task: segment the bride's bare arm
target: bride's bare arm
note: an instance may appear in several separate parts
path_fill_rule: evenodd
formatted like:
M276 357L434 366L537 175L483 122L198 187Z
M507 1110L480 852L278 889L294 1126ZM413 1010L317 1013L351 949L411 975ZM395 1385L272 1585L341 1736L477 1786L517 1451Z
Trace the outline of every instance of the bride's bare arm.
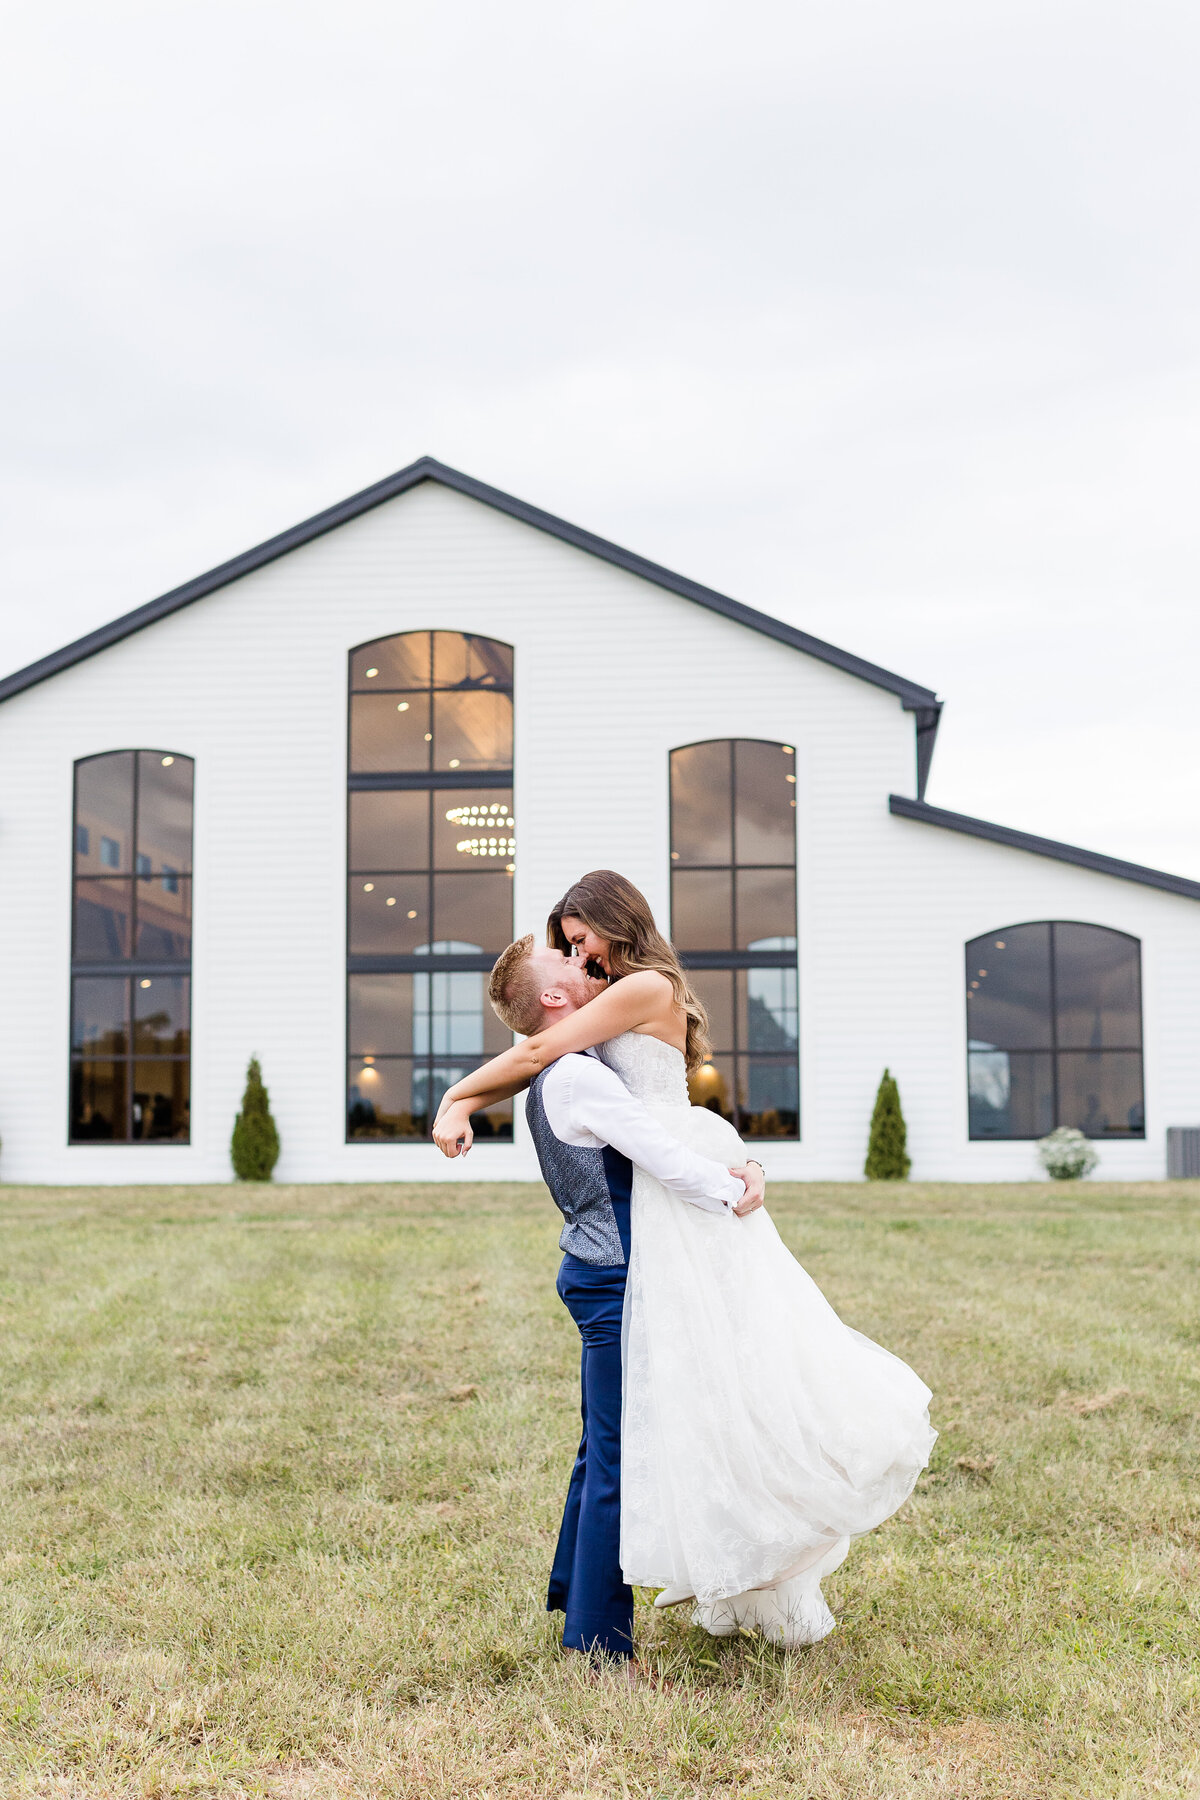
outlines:
M668 979L654 971L638 971L620 979L586 1005L551 1026L528 1037L481 1066L445 1092L438 1117L452 1105L468 1099L479 1104L480 1097L502 1090L501 1098L523 1090L538 1073L565 1054L584 1050L639 1026L665 1020L668 1005L673 997Z
M468 1103L472 1112L481 1111L514 1097L528 1086L528 1081L511 1081L493 1084L481 1093L470 1095ZM449 1089L439 1109L439 1118L449 1102Z

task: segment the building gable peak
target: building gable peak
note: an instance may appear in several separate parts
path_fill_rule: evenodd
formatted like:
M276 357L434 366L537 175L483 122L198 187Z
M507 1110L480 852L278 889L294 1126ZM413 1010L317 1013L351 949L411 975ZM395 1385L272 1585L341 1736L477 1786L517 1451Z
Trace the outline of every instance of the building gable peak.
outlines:
M179 610L425 482L434 481L783 644L896 695L905 709L915 714L917 737L918 795L924 794L942 702L931 690L735 600L425 455L405 468L0 680L0 703L40 683Z

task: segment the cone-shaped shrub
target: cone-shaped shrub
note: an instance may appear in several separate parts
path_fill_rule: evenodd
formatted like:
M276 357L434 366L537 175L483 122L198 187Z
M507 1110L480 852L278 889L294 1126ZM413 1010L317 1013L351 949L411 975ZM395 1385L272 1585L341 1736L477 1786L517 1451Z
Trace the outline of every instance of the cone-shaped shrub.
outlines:
M231 1157L236 1176L241 1180L269 1181L280 1152L279 1134L270 1112L268 1093L264 1085L257 1057L252 1057L248 1066L246 1086L241 1109L236 1118L231 1141Z
M868 1180L903 1180L908 1178L912 1162L906 1152L906 1127L902 1112L897 1083L886 1068L878 1089L871 1121L869 1141L864 1173Z

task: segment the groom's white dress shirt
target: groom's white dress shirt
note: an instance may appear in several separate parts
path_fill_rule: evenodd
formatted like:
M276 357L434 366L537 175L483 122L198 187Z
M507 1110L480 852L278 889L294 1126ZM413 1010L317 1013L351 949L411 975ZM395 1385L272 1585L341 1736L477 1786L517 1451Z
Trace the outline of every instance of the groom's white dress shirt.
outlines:
M723 1213L744 1197L744 1184L723 1166L686 1148L658 1123L643 1104L626 1087L615 1072L591 1053L570 1053L557 1060L542 1078L541 1099L547 1122L561 1142L591 1148L612 1147L681 1198L708 1211Z

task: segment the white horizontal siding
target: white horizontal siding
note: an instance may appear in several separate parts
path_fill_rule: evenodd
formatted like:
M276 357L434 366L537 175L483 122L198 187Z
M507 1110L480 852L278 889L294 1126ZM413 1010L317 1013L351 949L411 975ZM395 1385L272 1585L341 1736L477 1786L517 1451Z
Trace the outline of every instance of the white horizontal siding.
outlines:
M53 1182L227 1180L228 1140L249 1054L260 1054L283 1141L280 1179L530 1178L537 1170L522 1129L515 1147L480 1145L465 1166L445 1162L432 1147L343 1143L346 651L354 644L395 632L434 626L499 637L516 645L516 929L541 932L548 907L584 869L613 865L637 881L667 924L667 751L702 738L747 735L794 743L797 757L804 1142L764 1149L772 1176L853 1177L861 1172L869 1110L885 1062L900 1078L917 1176L1019 1179L1035 1172L1031 1145L967 1144L961 946L978 932L1030 917L1078 917L1128 930L1145 940L1148 1142L1101 1146L1103 1174L1161 1175L1164 1126L1198 1117L1200 905L888 815L888 792L913 792L913 718L889 695L430 482L0 706L0 1125L4 1179ZM167 748L196 757L193 1141L188 1147L66 1145L71 770L75 758L127 745Z

